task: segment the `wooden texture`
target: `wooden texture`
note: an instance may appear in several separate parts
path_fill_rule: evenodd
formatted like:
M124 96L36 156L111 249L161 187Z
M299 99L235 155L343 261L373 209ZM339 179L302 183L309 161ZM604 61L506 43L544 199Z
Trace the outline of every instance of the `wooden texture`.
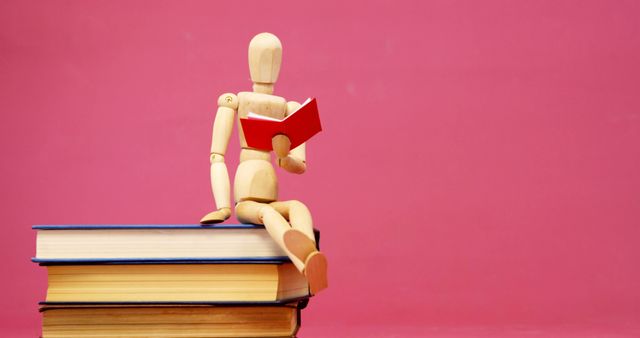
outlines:
M280 41L274 34L264 32L257 35L252 39L249 45L249 51L248 55L251 78L253 83L263 83L272 84L276 82L279 74L282 58L282 46Z
M296 229L290 229L285 232L283 237L285 246L288 252L294 255L299 259L304 262L304 266L303 271L308 280L312 295L324 289L328 286L327 277L327 260L323 253L317 251L315 243L309 236Z
M278 96L252 92L241 92L237 94L239 99L238 116L238 125L241 148L249 148L246 141L239 119L242 118L246 118L250 112L277 119L281 120L286 117L287 109L287 104L285 99Z
M290 157L298 161L302 162L303 166L306 160L306 143L304 143L291 150ZM293 101L289 101L287 104L287 116L293 113L294 112L301 106L300 103Z
M237 169L234 184L234 195L236 203L241 201L250 200L264 202L270 202L276 200L278 196L278 187L276 174L271 162L262 160L248 160L240 163Z
M217 209L204 216L199 222L206 224L219 223L229 218L231 214L230 180L224 158L228 145L233 126L236 110L238 106L238 99L235 94L227 93L220 96L218 100L218 107L213 126L212 139L210 155L210 171L212 191Z
M236 205L236 214L239 221L250 223L263 224L273 239L279 247L283 249L287 255L298 269L301 273L304 269L304 260L301 260L288 250L284 242L284 236L285 232L291 229L291 224L277 211L269 204L249 200L247 201L242 201Z
M282 134L279 134L272 137L272 147L278 159L284 158L288 156L290 151L291 143L290 139L286 135Z
M289 221L292 228L299 230L312 240L315 242L315 239L313 231L313 224L311 214L309 210L302 202L295 200L290 200L288 201L278 201L270 203L271 206L286 219Z
M287 156L280 156L278 159L278 166L279 166L288 172L298 174L303 174L306 170L306 143L302 143L302 144L296 147L289 152ZM291 114L297 110L301 106L300 103L293 101L288 101L287 104L287 116Z
M303 262L306 261L307 257L311 254L316 251L316 247L314 241L302 232L296 229L288 229L283 236L284 243L286 248L290 252Z
M316 250L313 233L313 225L311 215L307 207L299 201L278 201L278 185L276 173L271 162L271 153L249 147L239 119L248 117L249 112L280 120L296 111L300 106L299 102L291 101L287 102L284 98L273 95L273 86L278 77L282 56L282 45L275 35L268 33L260 33L252 39L249 46L249 65L254 92L239 92L237 97L232 94L223 94L219 99L221 106L216 117L212 148L212 164L211 174L213 193L219 210L214 211L203 218L202 223L214 223L227 218L225 198L228 194L224 183L228 177L223 157L232 128L231 116L236 108L241 149L240 160L234 179L234 199L236 203L235 209L238 220L248 223L263 224L273 239L285 252L299 271L307 273L312 272L314 283L313 288L316 292L326 287L326 275L327 267L326 258ZM272 138L272 144L278 165L288 172L300 174L306 171L306 147L304 143L292 149L289 137L285 135L278 135ZM291 230L297 235L290 236L287 246L284 235ZM307 262L313 263L311 270L304 270Z
M305 262L305 267L304 274L308 280L311 294L315 294L324 289L328 287L328 280L327 275L328 263L326 258L324 254L320 252L316 251L308 256Z

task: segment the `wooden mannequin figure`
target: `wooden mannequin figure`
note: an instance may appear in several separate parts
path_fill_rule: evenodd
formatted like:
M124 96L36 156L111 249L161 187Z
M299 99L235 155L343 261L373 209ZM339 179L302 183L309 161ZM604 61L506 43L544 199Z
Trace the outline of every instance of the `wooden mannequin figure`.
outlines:
M224 159L234 122L237 118L241 146L240 159L234 182L235 211L238 219L244 223L263 224L271 236L286 253L301 273L305 275L309 283L311 293L314 294L327 287L327 261L325 256L316 249L312 219L308 208L298 200L278 201L277 177L271 162L271 152L248 147L239 119L244 118L251 112L274 118L282 119L297 110L300 104L272 94L279 73L282 56L282 47L278 37L269 33L260 33L251 40L249 47L249 65L253 88L253 92L228 93L221 95L218 100L218 108L213 126L213 133L210 157L212 189L217 209L202 218L201 223L208 224L222 222L230 217L231 213L229 176ZM271 139L278 166L291 173L302 174L306 171L305 150L305 143L291 150L288 136L280 134Z

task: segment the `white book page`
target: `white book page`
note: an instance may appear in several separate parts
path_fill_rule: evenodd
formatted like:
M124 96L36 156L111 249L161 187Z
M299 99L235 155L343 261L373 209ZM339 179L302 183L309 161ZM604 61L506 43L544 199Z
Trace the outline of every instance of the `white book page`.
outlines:
M260 120L264 120L280 122L283 121L275 118L262 115L251 112L249 112L247 117L250 119Z
M311 98L308 98L299 108L288 116L281 120L280 120L276 118L266 116L251 112L248 113L247 118L251 119L260 120L265 120L272 121L281 122L292 116L298 111L304 107L304 106L310 102L311 102Z

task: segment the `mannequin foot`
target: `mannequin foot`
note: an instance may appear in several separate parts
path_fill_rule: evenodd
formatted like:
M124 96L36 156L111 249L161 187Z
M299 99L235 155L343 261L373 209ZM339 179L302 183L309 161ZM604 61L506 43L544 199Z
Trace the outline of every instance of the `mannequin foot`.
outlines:
M316 247L315 242L299 230L294 229L290 229L285 232L283 237L284 243L287 249L295 256L303 262L308 258L310 254L317 250Z
M305 266L304 273L309 283L310 293L313 295L324 289L328 287L327 274L327 268L328 264L326 258L323 253L316 251L309 255L309 256L305 262Z
M231 212L229 208L223 208L218 210L211 212L203 217L200 221L201 224L213 224L222 222L229 218L231 214Z

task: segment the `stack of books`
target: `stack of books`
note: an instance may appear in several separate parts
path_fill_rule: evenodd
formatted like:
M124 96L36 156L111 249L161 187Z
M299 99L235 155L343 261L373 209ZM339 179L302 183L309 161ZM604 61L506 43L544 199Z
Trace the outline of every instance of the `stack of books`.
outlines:
M48 288L45 302L40 302L40 310L43 314L42 338L105 337L294 337L300 325L300 310L306 306L310 295L307 280L295 267L262 226L252 225L133 225L49 226L33 226L37 231L37 253L33 261L45 267L48 272Z

